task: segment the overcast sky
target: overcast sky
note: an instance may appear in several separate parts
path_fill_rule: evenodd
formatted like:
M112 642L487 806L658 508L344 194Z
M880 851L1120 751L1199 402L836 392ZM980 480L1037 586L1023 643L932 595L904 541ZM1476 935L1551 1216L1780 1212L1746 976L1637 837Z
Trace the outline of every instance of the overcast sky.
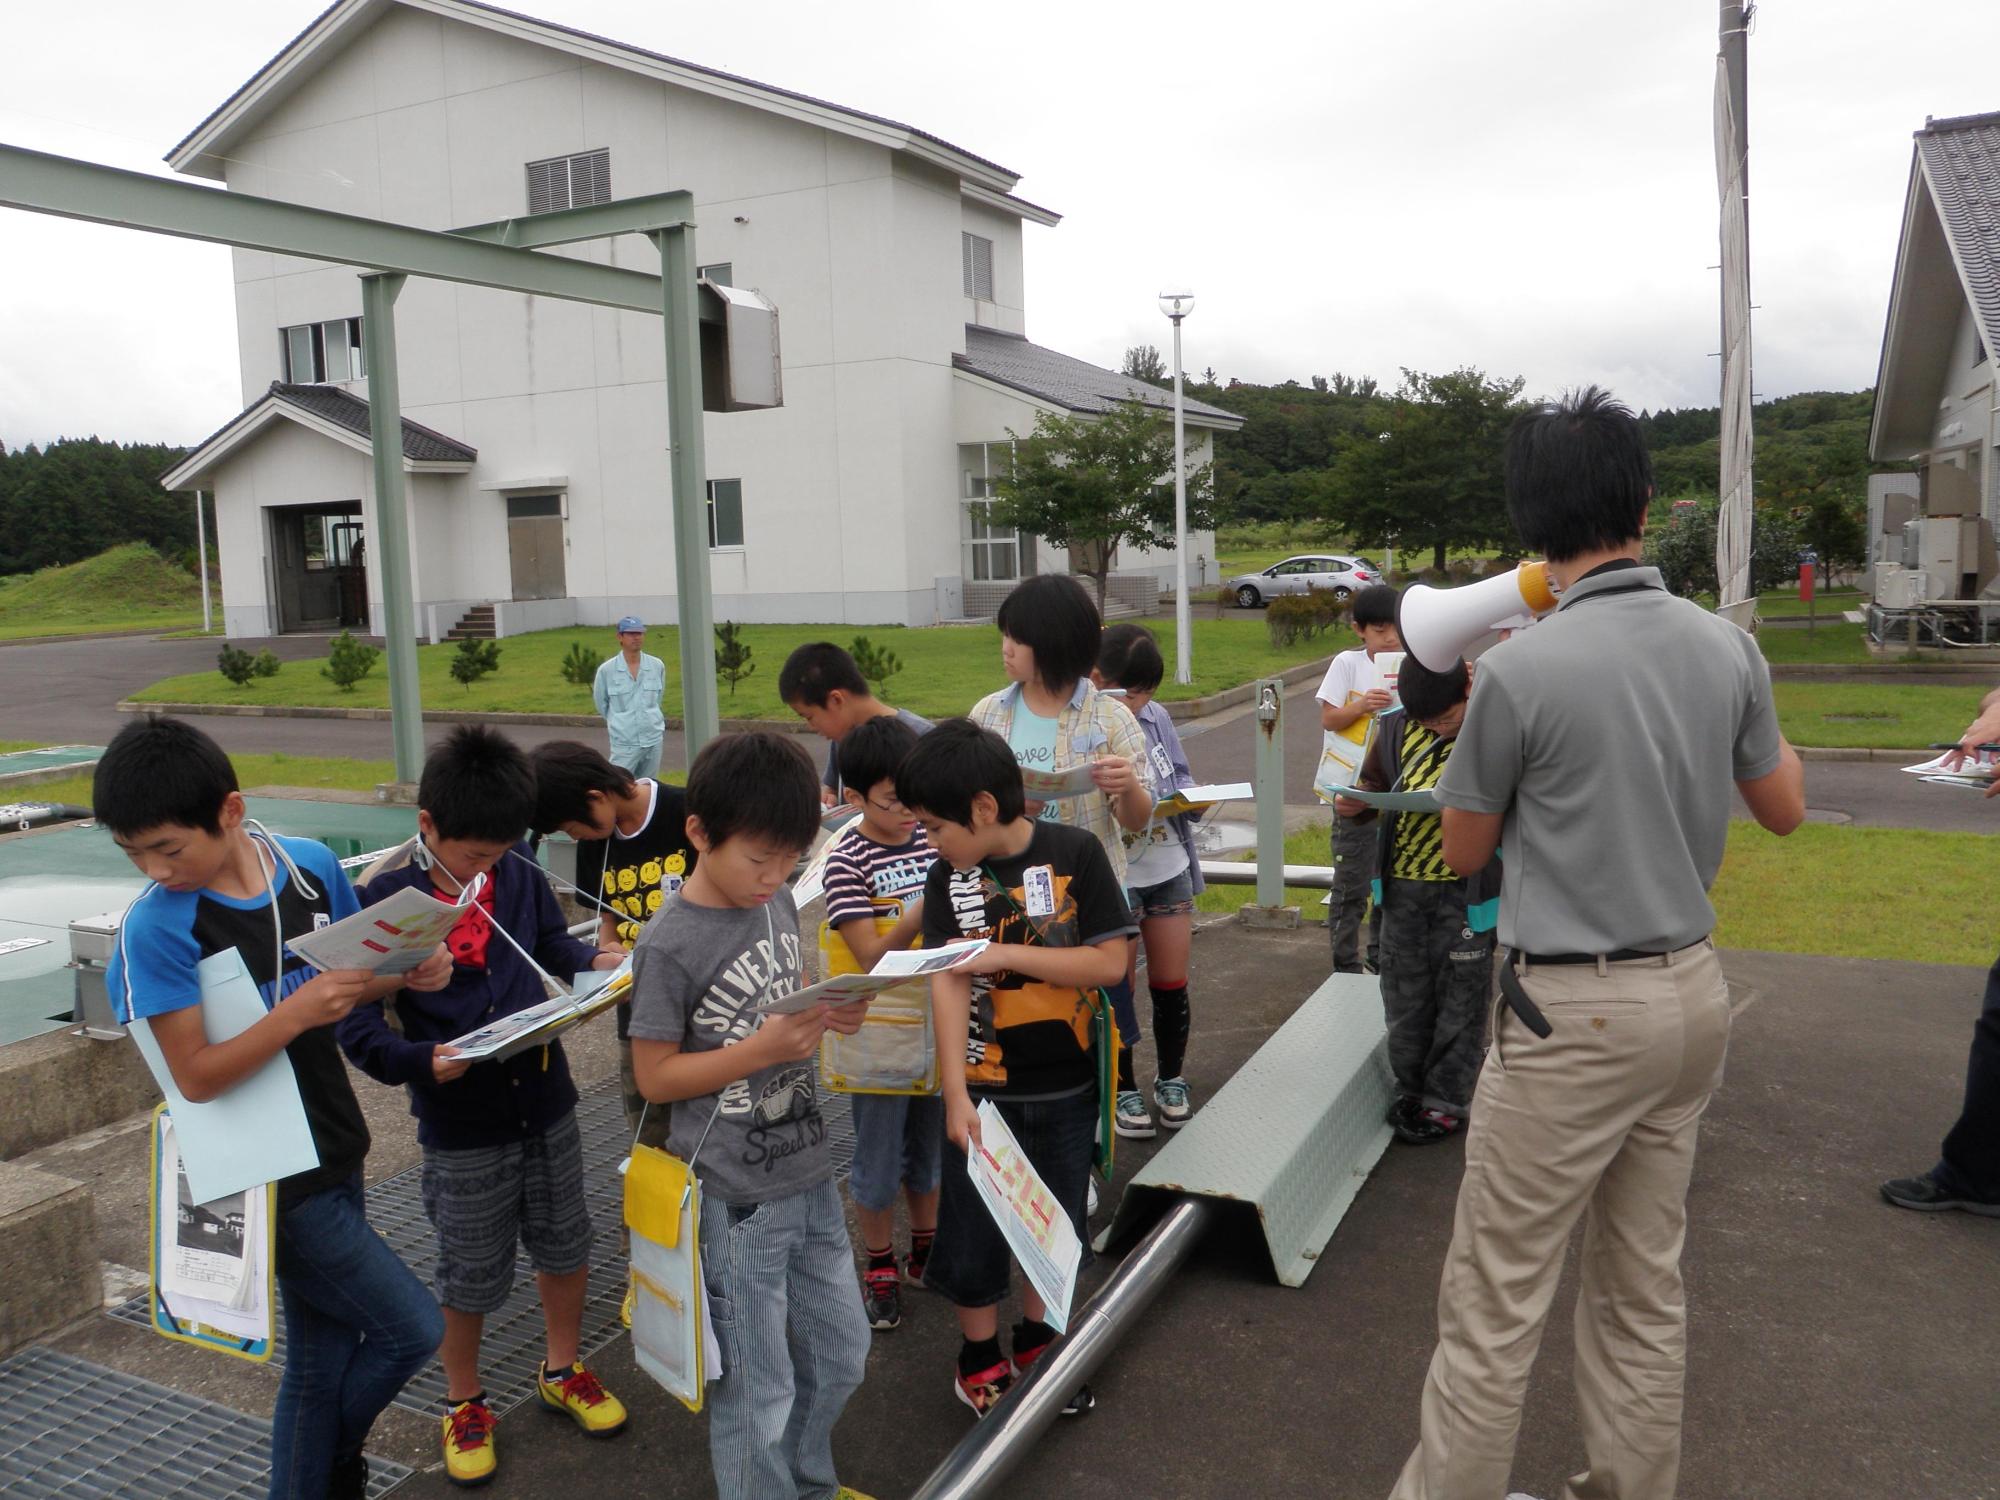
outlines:
M529 13L905 121L1021 172L1020 193L1066 215L1058 229L1027 228L1029 336L1111 367L1130 343L1169 344L1154 294L1179 283L1199 297L1185 330L1185 366L1258 382L1344 371L1395 385L1400 367L1524 376L1531 395L1595 380L1642 407L1716 404L1716 196L1710 123L1717 8L1710 0L1327 0L1137 5L1044 0L967 7L928 0L768 0L758 5L685 4L678 0L515 0ZM1757 392L1861 388L1873 382L1915 130L1925 119L2000 109L2000 4L1984 0L1767 0L1750 39L1752 240ZM0 209L0 439L12 446L69 434L190 443L236 413L240 391L226 250ZM0 142L162 173L161 155L319 13L319 0L75 0L10 7Z

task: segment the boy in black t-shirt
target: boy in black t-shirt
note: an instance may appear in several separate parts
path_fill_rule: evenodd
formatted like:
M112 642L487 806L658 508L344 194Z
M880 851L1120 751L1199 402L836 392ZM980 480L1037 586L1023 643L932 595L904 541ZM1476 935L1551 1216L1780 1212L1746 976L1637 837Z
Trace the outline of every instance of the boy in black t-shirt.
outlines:
M985 936L992 944L968 963L931 980L948 1139L963 1151L980 1140L976 1100L992 1100L1087 1247L1086 1196L1099 1116L1091 1048L1096 990L1121 978L1134 923L1102 845L1089 831L1028 818L1018 764L1004 739L965 720L950 720L920 740L896 774L897 798L916 816L938 857L927 878L923 924L925 947ZM1032 1285L1022 1286L1023 1320L1014 1326L1012 1360L999 1351L997 1306L1008 1296L1011 1253L964 1170L952 1161L942 1175L938 1231L927 1270L926 1283L956 1306L963 1339L954 1388L959 1398L981 1417L1055 1340ZM1086 1410L1089 1393L1082 1391L1065 1410Z
M200 1103L227 1095L282 1053L290 1062L319 1163L277 1183L275 1272L284 1310L287 1354L273 1414L270 1495L360 1500L368 1481L361 1449L373 1420L436 1349L445 1330L435 1299L367 1223L361 1173L370 1138L334 1037L334 1026L356 1006L398 989L438 990L452 978L451 958L442 948L417 970L386 980L364 971L316 972L282 944L358 911L357 897L327 846L311 840L274 837L250 821L233 766L214 740L181 721L150 716L122 728L97 764L93 790L95 817L150 883L124 916L106 981L118 1010L136 1026L146 1026L183 1098ZM203 1025L203 988L232 970L257 985L267 1014L233 1037L211 1041Z
M536 779L535 831L540 835L559 830L578 842L577 890L599 915L597 942L601 948L630 950L647 920L692 872L697 855L686 834L686 805L683 790L649 778L637 778L587 745L572 741L551 741L529 752ZM668 1129L667 1109L648 1109L634 1082L629 1034L629 993L615 1010L627 1128L640 1134L641 1143L664 1147Z

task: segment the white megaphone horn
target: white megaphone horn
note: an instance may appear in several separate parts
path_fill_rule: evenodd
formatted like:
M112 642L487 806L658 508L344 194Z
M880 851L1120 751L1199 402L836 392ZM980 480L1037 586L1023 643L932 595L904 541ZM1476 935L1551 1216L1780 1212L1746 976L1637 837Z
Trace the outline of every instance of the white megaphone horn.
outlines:
M1544 561L1526 562L1511 572L1476 583L1445 589L1413 584L1400 595L1397 626L1404 649L1431 671L1446 672L1462 657L1467 647L1505 620L1521 614L1542 615L1557 606Z

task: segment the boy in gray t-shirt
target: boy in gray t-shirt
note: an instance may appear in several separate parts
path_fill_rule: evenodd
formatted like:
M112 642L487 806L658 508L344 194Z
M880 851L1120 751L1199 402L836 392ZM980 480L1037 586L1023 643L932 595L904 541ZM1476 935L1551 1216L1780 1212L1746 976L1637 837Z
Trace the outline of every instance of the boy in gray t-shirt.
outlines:
M869 1340L816 1087L815 1054L827 1027L851 1034L862 1023L866 1004L765 1017L758 1002L801 986L798 913L784 881L818 830L816 772L796 742L769 733L713 740L693 762L686 791L687 836L700 855L693 874L646 925L635 948L630 1021L635 1082L649 1102L676 1104L668 1148L692 1165L703 1187L699 1249L724 1373L710 1390L710 1448L721 1500L838 1492L829 1437L846 1400L862 1379ZM774 1385L791 1391L789 1421L776 1427L758 1419Z

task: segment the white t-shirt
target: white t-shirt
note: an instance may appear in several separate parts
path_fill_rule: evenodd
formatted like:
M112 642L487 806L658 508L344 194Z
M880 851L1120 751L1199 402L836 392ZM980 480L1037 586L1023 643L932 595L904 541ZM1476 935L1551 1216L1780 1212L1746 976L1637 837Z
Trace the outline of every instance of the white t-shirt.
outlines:
M1361 684L1365 681L1372 686L1379 675L1375 670L1369 652L1363 647L1338 653L1330 664L1316 693L1316 698L1337 708L1345 707L1350 699L1361 696L1366 690Z

